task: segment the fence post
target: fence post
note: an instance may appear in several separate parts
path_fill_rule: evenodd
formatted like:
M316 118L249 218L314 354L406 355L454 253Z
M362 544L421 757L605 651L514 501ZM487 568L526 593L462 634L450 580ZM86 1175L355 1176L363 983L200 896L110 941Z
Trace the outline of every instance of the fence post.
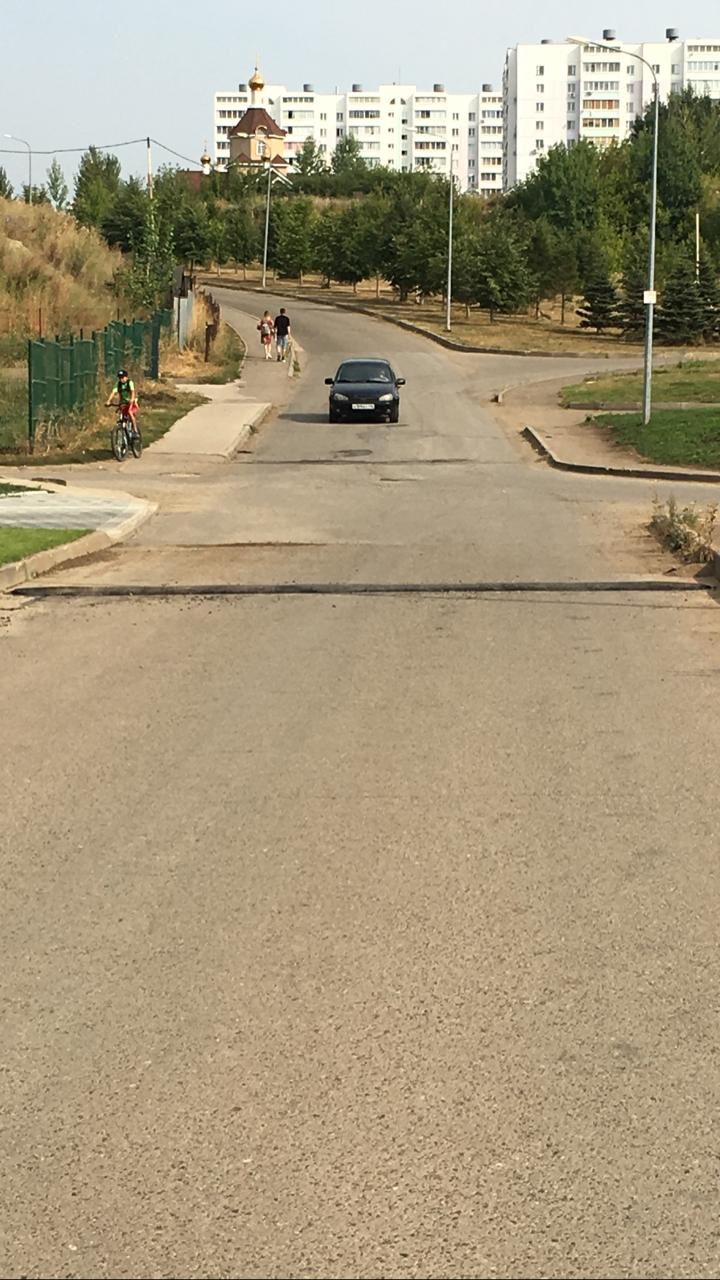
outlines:
M33 384L33 344L31 339L28 342L28 450L31 455L34 450L34 407Z
M150 352L150 377L154 380L159 380L159 365L160 334L161 330L162 316L157 312L153 314L151 325Z

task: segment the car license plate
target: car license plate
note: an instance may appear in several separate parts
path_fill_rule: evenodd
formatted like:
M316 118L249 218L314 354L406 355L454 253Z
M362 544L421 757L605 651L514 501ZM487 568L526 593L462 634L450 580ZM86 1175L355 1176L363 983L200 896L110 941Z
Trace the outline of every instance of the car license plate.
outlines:
M363 411L371 411L375 408L374 404L370 403L352 403L352 410Z

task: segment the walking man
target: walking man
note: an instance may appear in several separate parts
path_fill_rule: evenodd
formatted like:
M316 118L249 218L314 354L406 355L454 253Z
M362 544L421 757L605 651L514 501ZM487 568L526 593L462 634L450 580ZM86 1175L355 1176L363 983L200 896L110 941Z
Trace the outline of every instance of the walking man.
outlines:
M274 322L274 326L276 339L277 359L280 362L284 361L289 346L290 320L286 313L284 306L280 311Z

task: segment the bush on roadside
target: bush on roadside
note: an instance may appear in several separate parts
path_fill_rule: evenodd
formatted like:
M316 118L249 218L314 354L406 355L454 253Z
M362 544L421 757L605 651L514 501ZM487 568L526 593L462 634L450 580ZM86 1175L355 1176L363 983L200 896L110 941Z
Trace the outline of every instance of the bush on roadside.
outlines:
M712 504L700 509L693 503L681 508L673 496L666 503L655 497L653 504L653 513L649 527L664 547L678 555L687 563L705 563L712 558L713 550L712 545L718 510L718 505Z

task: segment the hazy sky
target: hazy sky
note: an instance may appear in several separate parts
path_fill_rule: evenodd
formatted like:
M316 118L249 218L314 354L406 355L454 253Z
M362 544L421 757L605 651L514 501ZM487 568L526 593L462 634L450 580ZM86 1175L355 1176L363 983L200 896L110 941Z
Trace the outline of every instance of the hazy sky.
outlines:
M507 5L476 0L351 0L327 0L254 4L249 0L213 0L205 5L187 0L123 0L115 5L89 0L0 0L2 59L0 74L0 132L24 136L36 150L112 143L149 134L188 156L198 157L205 141L212 147L212 95L216 89L231 89L249 76L256 53L267 81L295 86L310 80L319 92L359 81L369 88L399 79L427 87L438 80L454 91L476 91L483 81L500 86L506 47L519 42L586 34L599 38L603 27L614 27L622 40L663 40L666 26L678 26L681 37L720 36L720 10L711 0L638 0L631 6L612 0L589 0L582 6L559 0L519 0ZM12 181L19 186L28 171L26 157L0 155ZM129 171L144 171L143 147L118 151ZM34 180L41 178L50 156L34 159ZM70 174L77 158L59 157ZM0 148L16 145L0 137Z

